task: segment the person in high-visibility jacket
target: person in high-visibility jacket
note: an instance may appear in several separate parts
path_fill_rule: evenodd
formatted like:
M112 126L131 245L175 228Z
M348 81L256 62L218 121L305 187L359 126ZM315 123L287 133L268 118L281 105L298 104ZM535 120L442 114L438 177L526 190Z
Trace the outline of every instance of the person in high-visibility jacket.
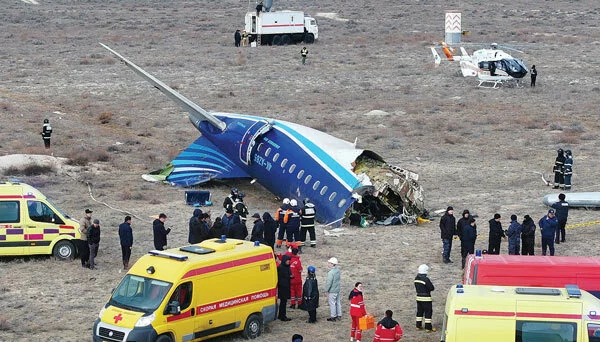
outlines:
M274 219L278 225L278 229L277 239L275 244L276 248L281 248L284 238L284 234L286 233L286 223L284 222L284 218L285 214L289 208L290 199L284 197L281 207L277 209Z
M350 292L349 297L350 302L350 314L352 323L351 324L350 341L354 341L356 338L356 342L360 342L362 335L362 331L359 326L359 319L367 314L365 306L364 301L362 290L363 290L363 286L361 282L356 282L354 289Z
M309 233L310 237L310 247L316 247L315 221L316 210L314 204L310 202L307 197L304 201L304 206L301 211L301 226L299 246L304 246L305 244L307 232Z
M414 281L416 292L417 311L416 318L416 326L417 330L423 330L423 327L428 332L434 332L437 330L432 327L432 300L431 293L434 289L434 286L427 276L430 267L425 264L423 264L418 267L418 273ZM422 326L424 321L424 327Z
M392 319L393 313L391 310L386 310L385 316L382 320L378 322L374 337L372 342L396 342L400 340L403 334L403 331L398 322Z
M301 210L297 205L297 201L293 198L290 202L290 206L288 210L286 210L284 217L284 222L286 227L287 241L289 245L289 243L298 241L300 237L300 214ZM301 251L301 246L298 246L299 251Z

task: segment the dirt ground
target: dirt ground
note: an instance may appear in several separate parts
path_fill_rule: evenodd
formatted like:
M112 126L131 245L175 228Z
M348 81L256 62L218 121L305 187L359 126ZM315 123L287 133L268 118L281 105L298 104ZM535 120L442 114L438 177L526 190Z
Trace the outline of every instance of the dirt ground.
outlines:
M144 182L139 175L164 165L199 136L180 108L109 55L97 42L107 44L207 110L261 115L300 123L350 141L358 137L358 146L378 152L388 161L419 173L428 208L432 211L453 205L458 215L466 207L479 215L477 249L487 248L487 222L497 211L507 228L511 213L539 218L547 211L540 198L551 191L535 172L550 173L557 147L574 151L574 191L600 191L598 160L600 153L598 110L600 106L598 2L592 0L536 2L519 0L508 3L472 1L300 1L274 2L278 9L302 9L318 18L320 33L318 43L309 46L307 65L300 65L300 45L281 47L234 48L232 32L241 27L248 3L229 0L213 1L22 1L4 1L0 17L0 111L1 123L0 154L44 154L40 131L44 117L49 119L54 129L52 153L76 164L39 176L12 175L39 188L67 213L79 220L85 208L92 208L102 227L98 270L81 269L78 262L60 262L47 258L0 260L0 341L85 341L91 338L93 320L120 279L120 249L116 230L124 215L92 200L83 181L91 183L95 199L135 214L133 259L152 249L150 216L165 212L173 229L168 241L173 247L187 243L187 221L194 209L184 204L184 189ZM440 335L414 331L414 278L418 264L431 264L430 277L437 288L434 292L434 325L440 328L447 289L461 280L459 245L455 241L452 265L442 264L438 220L419 226L372 227L361 229L347 226L339 237L324 236L322 226L318 230L318 247L302 254L303 265L315 265L320 285L324 285L327 259L335 255L340 261L343 294L350 291L354 282L363 281L367 311L379 318L389 308L405 330L405 341L439 341ZM461 10L463 29L471 31L462 41L507 43L525 52L517 55L539 71L537 87L506 88L496 90L476 88L477 80L459 77L457 64L445 63L435 69L429 47L443 39L444 10ZM316 325L306 324L306 312L291 311L292 322L271 322L259 341L287 341L293 333L302 333L307 341L344 341L349 335L348 303L344 302L344 322L325 322L329 310L323 297ZM220 203L233 185L245 192L251 212L275 211L279 203L260 185L243 180L201 186L213 193L213 216L222 214ZM598 255L599 225L567 230L567 243L556 246L558 255ZM569 223L597 221L598 211L572 210ZM373 110L385 111L382 117L365 116ZM373 338L373 330L365 332L364 342ZM217 340L241 340L239 334Z

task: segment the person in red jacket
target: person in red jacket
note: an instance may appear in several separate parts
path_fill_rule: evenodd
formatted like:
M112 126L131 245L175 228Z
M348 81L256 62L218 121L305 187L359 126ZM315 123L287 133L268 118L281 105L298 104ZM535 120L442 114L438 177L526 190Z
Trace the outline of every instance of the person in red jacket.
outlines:
M292 253L290 263L290 268L292 275L291 282L291 303L290 308L295 309L297 304L299 309L302 301L302 272L303 270L301 261L299 254L298 256L299 249L294 246L291 246Z
M403 331L398 322L392 319L393 313L391 310L386 310L385 316L382 320L378 322L374 337L373 342L389 342L391 341L396 342L400 340L403 334Z
M363 286L361 282L356 282L353 290L349 293L350 307L350 313L352 324L351 326L350 341L353 341L360 342L362 335L362 331L359 327L359 318L367 315L362 292Z

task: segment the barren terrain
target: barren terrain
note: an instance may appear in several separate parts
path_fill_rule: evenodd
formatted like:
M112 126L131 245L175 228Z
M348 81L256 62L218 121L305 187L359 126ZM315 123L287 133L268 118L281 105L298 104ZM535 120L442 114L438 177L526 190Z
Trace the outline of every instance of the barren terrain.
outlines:
M467 1L275 1L276 8L304 10L319 19L320 40L309 46L307 65L300 65L300 45L238 49L233 46L233 32L242 26L248 3L241 1L96 1L4 0L0 14L0 154L45 154L40 133L43 119L49 118L54 129L52 153L73 163L38 176L24 176L14 168L2 177L14 176L39 188L67 213L79 220L85 208L92 208L102 227L98 270L81 269L79 261L59 262L49 258L0 259L0 341L90 341L95 317L120 279L120 250L116 228L125 215L92 200L83 181L90 182L96 199L139 216L133 221L135 243L132 260L152 249L150 216L165 212L174 231L168 237L170 246L186 244L188 219L194 209L184 204L184 189L144 182L139 175L167 163L199 135L181 109L109 55L97 42L105 43L208 110L254 114L301 123L358 144L381 154L387 161L419 173L429 210L454 206L457 218L465 207L477 213L480 235L476 248L487 248L487 221L498 211L506 228L510 215L541 217L547 211L540 198L551 191L534 171L549 174L558 146L574 152L574 191L600 191L598 160L600 153L598 110L600 102L599 62L600 48L599 3L593 0L536 2L519 0L509 2ZM356 281L364 282L367 311L379 318L389 308L405 330L405 341L439 341L440 333L426 335L414 330L414 278L418 264L431 264L430 277L434 284L434 325L440 328L447 289L461 280L459 245L456 240L452 253L455 264L442 264L438 220L426 225L358 228L347 227L340 237L325 237L319 227L317 249L308 248L302 256L304 266L315 265L320 285L324 285L327 259L333 255L340 259L344 296ZM517 55L539 70L537 88L477 89L476 80L458 77L458 65L446 63L435 69L429 47L443 39L444 9L462 10L463 29L471 32L463 41L511 44L525 52ZM306 312L291 311L292 322L270 322L260 341L288 341L293 333L302 333L307 341L347 341L350 322L344 300L344 322L327 323L328 308L323 297L316 325L306 324ZM274 211L280 203L260 185L241 180L201 186L213 192L213 217L222 214L220 203L232 185L246 192L250 212ZM599 225L567 230L567 243L556 246L558 255L598 255ZM572 210L569 223L597 221L598 211ZM384 111L385 116L365 116L372 110ZM372 340L373 330L366 332L363 341Z

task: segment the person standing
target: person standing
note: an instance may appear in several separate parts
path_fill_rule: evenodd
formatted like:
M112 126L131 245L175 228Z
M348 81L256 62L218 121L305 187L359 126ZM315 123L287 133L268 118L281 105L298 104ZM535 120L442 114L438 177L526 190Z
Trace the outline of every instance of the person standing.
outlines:
M340 285L341 281L340 272L339 268L337 267L338 263L338 258L333 257L328 260L328 264L329 270L326 279L325 292L328 298L328 303L330 307L330 317L326 319L331 322L341 320L342 316L341 302L340 293Z
M470 217L467 224L463 226L462 231L461 245L462 267L464 270L467 254L474 254L475 247L475 243L477 238L477 230L476 221L474 217Z
M316 212L315 205L306 198L302 201L304 205L300 212L301 218L301 222L300 241L302 245L305 245L306 237L308 231L310 238L310 247L316 247L315 221Z
M550 256L554 256L555 249L554 248L554 244L555 232L558 226L558 221L555 216L555 212L554 209L549 209L547 215L541 218L538 223L540 230L542 238L542 255L546 255L547 248L548 250L549 248Z
M240 47L241 40L242 40L241 36L240 31L241 30L237 29L234 34L234 41L235 47Z
M455 224L456 226L455 218L453 215L454 212L453 207L449 206L444 214L440 220L441 237L443 244L443 262L447 264L452 262L450 259L450 255L452 247L452 240L455 233Z
M129 270L129 262L131 254L131 251L133 243L133 237L131 225L131 220L132 220L131 216L126 216L123 223L119 224L119 235L122 253L122 258L124 270Z
M565 229L568 218L569 207L569 203L565 199L566 197L564 193L560 193L558 197L560 202L553 203L551 207L555 210L557 221L558 219L558 228L556 231L555 243L560 245L560 242L565 242Z
M489 219L489 235L488 254L496 254L496 255L500 254L501 239L505 237L505 234L500 221L502 215L495 213L493 219Z
M465 209L466 210L463 210L462 216L457 222L455 231L461 242L461 255L464 259L464 256L468 253L465 251L466 245L463 241L463 227L469 225L470 214L469 210ZM464 264L463 267L464 269Z
M240 221L239 216L235 214L233 208L228 208L222 218L222 223L224 228L225 236L226 234L229 238L231 234L231 232L230 231L234 224L239 223L240 223Z
M354 341L356 338L356 342L360 342L362 335L362 331L359 325L359 319L367 314L366 311L362 290L363 290L363 286L361 282L356 282L354 288L350 293L348 298L350 301L351 330L350 335L350 342Z
M519 255L520 239L522 231L522 227L517 220L517 216L513 214L511 217L511 223L506 233L507 238L508 236L508 255Z
M301 261L299 254L298 256L299 249L292 245L292 253L290 261L291 279L290 283L291 289L291 303L290 308L295 309L296 305L300 308L302 300L302 273L303 269Z
M43 124L41 135L43 139L44 143L45 149L50 149L50 141L52 132L52 128L49 122L49 119L44 119Z
M245 29L242 34L242 46L244 47L248 45L248 39L249 35L247 31Z
M385 316L382 320L378 322L374 336L373 342L395 342L399 341L402 337L403 331L398 322L392 319L393 313L391 310L386 310Z
M536 226L533 220L529 215L525 215L522 225L521 239L522 243L522 248L521 255L534 255L535 235Z
M279 230L277 236L276 245L275 243L276 248L281 248L284 240L284 234L286 234L286 228L287 224L284 222L284 218L288 209L290 208L290 201L288 198L284 198L281 207L277 209L274 220L278 223L278 228ZM289 239L289 236L285 236L285 238Z
M417 330L423 330L423 327L428 332L434 332L437 330L432 327L432 300L431 293L434 289L434 286L427 275L430 268L427 264L423 264L418 267L418 273L414 281L415 288L417 293L416 300L417 304L416 325Z
M280 264L277 268L278 278L278 296L280 300L279 305L279 309L278 318L282 321L290 321L291 319L287 317L286 311L287 305L287 301L290 297L290 283L291 279L290 262L290 257L287 255L283 255Z
M303 342L303 336L299 334L294 334L292 337L292 342Z
M88 231L90 226L92 226L92 215L93 211L88 208L85 211L85 215L79 222L80 226L79 228L80 238L77 242L79 253L81 260L82 267L89 267L89 247L87 239Z
M223 204L224 209L226 209L226 210L230 208L233 209L235 202L235 201L238 197L238 189L236 188L232 188L231 191L230 195L227 196L224 201Z
M554 180L553 189L557 189L559 188L564 189L564 166L566 159L564 155L564 152L562 148L557 149L557 155L553 169L554 173Z
M221 217L217 217L214 222L209 232L210 232L210 237L219 239L224 235L226 236L227 234L223 225Z
M300 214L301 210L298 208L296 199L290 200L290 205L289 209L285 213L284 218L284 222L286 226L286 230L287 240L288 244L292 242L297 242L300 238ZM301 251L301 245L298 245L299 250Z
M264 233L264 223L261 219L260 213L256 213L251 216L255 219L253 229L252 229L250 241L258 241L262 244L265 244Z
M571 150L566 150L565 153L564 175L564 183L565 185L564 189L567 190L571 190L572 185L571 184L572 173L573 159Z
M308 274L303 286L302 301L303 307L307 310L309 317L307 323L316 323L317 320L316 315L316 310L319 306L319 296L318 283L316 277L316 270L314 266L307 266Z
M246 196L242 193L239 193L238 197L235 201L234 206L234 213L238 215L241 223L246 227L247 217L249 213L248 208L244 202L243 201L243 197Z
M198 232L197 233L199 222L200 222L200 218L202 214L202 210L198 208L197 208L193 210L193 215L190 219L189 222L189 226L188 243L193 244L198 242L192 242L196 240L197 240L197 236ZM196 238L194 238L194 235L196 235Z
M156 250L163 250L167 249L167 236L171 230L170 228L165 228L164 223L167 217L164 213L160 213L158 218L153 221L153 230L154 246Z
M95 269L95 258L97 255L100 239L100 227L98 219L94 219L93 224L89 227L88 231L88 235L87 239L89 247L89 269Z
M265 244L269 246L273 249L274 249L275 243L275 238L277 227L277 223L272 217L270 213L266 212L264 212L262 218L263 218L264 228L264 236Z
M531 87L535 87L537 75L537 71L535 65L532 65L532 67L530 71L531 83Z
M308 49L305 47L303 47L301 51L302 60L302 64L305 65L305 63L308 53Z

